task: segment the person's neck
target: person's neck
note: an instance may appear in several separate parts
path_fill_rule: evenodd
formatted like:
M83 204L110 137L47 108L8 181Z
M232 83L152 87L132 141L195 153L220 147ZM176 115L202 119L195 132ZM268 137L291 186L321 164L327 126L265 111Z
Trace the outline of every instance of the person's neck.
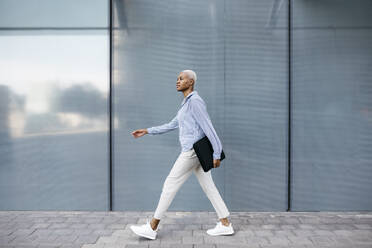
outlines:
M183 92L184 96L185 99L187 96L188 95L194 90L192 89L188 89Z

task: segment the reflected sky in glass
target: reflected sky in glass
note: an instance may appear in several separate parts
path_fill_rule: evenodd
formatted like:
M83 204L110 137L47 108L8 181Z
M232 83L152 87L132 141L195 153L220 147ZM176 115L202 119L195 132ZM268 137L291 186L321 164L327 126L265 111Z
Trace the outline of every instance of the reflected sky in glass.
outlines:
M9 106L0 107L9 109L1 112L7 113L8 117L1 117L3 124L9 128L12 137L18 137L28 134L54 132L63 130L68 131L107 130L107 107L109 84L109 38L107 30L99 31L95 30L82 33L78 30L75 35L72 31L65 32L29 31L16 32L4 31L0 37L0 65L1 71L0 84L3 96L9 98Z

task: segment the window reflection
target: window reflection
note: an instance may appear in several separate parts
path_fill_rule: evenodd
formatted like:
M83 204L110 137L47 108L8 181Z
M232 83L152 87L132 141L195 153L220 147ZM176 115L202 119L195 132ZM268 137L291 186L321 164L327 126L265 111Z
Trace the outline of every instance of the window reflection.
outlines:
M59 34L43 35L33 33L34 35L2 35L0 41L0 66L2 70L0 81L2 103L7 103L0 105L2 115L1 119L3 132L8 129L7 133L13 138L40 135L46 135L62 133L91 132L106 132L108 128L107 122L108 80L108 40L107 31L96 32L92 35L69 35Z

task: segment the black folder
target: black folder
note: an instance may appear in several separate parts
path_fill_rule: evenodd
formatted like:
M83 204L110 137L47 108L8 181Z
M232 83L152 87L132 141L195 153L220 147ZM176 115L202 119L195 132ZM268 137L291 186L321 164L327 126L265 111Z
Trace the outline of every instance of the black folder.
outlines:
M193 147L196 153L202 167L205 172L207 172L211 169L214 168L213 161L213 149L212 145L207 136L205 136L193 144ZM225 157L224 151L222 150L220 158L221 162Z

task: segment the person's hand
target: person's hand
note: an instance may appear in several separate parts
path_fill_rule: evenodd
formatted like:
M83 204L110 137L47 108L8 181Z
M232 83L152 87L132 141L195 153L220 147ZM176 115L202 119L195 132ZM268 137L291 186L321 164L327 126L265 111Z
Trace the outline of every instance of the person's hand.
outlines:
M148 134L148 133L147 129L139 129L134 131L133 130L132 135L135 137L133 138L137 138L146 135L144 134Z
M213 159L214 168L216 168L220 166L220 159Z

